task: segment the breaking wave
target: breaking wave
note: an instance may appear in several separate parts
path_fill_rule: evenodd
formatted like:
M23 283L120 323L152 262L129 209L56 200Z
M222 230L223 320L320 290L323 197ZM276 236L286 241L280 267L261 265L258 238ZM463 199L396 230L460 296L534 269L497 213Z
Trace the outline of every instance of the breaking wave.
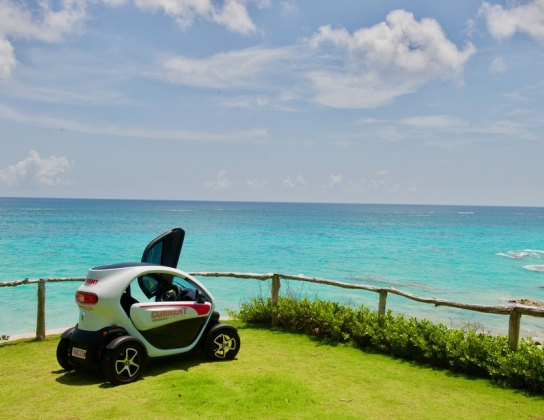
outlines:
M531 271L544 273L544 265L527 265L522 267L525 268L525 269Z
M519 251L509 251L505 253L500 252L495 255L500 256L511 258L514 259L518 259L526 257L535 257L537 258L544 257L544 251L542 250L537 250L525 249L527 250Z

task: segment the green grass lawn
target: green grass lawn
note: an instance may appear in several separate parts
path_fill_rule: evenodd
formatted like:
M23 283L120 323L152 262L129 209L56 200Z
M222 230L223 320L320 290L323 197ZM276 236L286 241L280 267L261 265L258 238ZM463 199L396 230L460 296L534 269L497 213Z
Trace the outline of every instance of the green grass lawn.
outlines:
M161 360L150 363L142 380L128 385L114 387L104 381L103 375L83 372L63 372L57 364L55 354L58 336L50 336L46 341L22 340L0 344L0 418L108 419L121 418L156 419L175 418L244 419L248 418L265 419L299 418L304 419L463 419L544 419L544 397L503 389L486 380L468 378L375 354L369 354L348 346L328 346L307 336L258 328L233 321L240 329L242 346L236 360L228 362L209 362L202 354Z

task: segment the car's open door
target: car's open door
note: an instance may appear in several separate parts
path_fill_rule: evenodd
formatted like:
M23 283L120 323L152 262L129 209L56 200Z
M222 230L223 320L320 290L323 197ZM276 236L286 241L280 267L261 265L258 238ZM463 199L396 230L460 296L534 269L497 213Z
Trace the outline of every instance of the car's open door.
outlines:
M161 265L174 268L177 268L178 262L182 247L185 234L184 230L180 228L175 228L162 234L148 244L144 251L141 261L144 262Z

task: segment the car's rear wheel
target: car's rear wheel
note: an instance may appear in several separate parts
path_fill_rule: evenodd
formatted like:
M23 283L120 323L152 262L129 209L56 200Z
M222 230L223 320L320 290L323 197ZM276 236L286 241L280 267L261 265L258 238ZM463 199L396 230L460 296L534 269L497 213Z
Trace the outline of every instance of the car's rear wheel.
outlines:
M69 371L75 370L74 368L69 362L69 354L70 338L61 338L58 344L56 354L57 360L59 364L64 370Z
M230 326L220 326L212 329L208 335L204 351L208 358L212 360L232 360L238 353L240 346L240 338L235 328Z
M103 366L103 371L106 378L114 385L120 385L129 383L135 381L141 377L145 369L146 363L146 355L145 351L141 345L133 341L121 343L117 348L107 351L104 357Z

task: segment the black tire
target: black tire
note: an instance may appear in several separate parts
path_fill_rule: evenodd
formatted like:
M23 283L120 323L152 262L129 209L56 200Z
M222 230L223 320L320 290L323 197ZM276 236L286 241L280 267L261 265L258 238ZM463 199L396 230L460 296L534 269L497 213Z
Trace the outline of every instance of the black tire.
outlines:
M69 362L69 356L70 338L61 338L58 344L56 354L57 360L59 364L64 370L69 371L75 370L74 368Z
M135 381L141 377L145 369L147 358L144 348L138 343L134 341L127 341L120 344L116 349L107 350L103 362L103 371L106 379L115 385L120 385L129 383Z
M235 328L231 326L219 324L221 325L213 327L208 334L204 350L205 353L208 358L215 361L220 360L231 360L235 358L240 348L240 338Z

